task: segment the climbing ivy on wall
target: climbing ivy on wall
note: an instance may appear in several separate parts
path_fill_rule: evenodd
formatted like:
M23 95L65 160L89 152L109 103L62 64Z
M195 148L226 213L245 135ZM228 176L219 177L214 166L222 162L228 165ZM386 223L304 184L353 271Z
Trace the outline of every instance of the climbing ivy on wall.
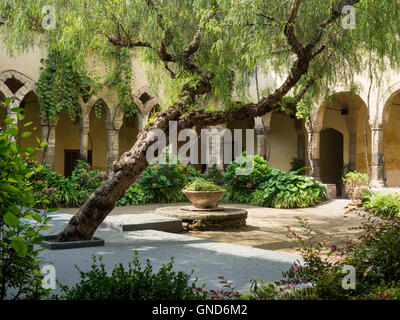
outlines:
M101 85L88 76L86 72L78 67L75 63L73 54L51 50L50 51L47 58L41 61L44 66L41 69L41 74L37 83L36 83L38 95L41 107L41 115L45 120L50 122L54 120L62 110L68 113L72 121L75 121L80 114L79 97L86 101L94 91L101 86Z
M134 101L134 96L132 93L131 87L134 81L132 63L131 54L129 48L110 46L105 51L106 55L111 58L111 62L109 65L108 75L105 84L113 88L117 92L120 103L120 107L122 107L127 117L135 116L137 113L137 107Z
M76 58L72 52L62 52L49 49L49 53L47 59L42 59L43 66L41 69L41 74L37 84L37 90L41 106L41 113L44 119L49 122L53 121L62 110L68 113L73 122L80 116L79 98L81 97L85 102L99 89L105 86L109 87L117 92L120 104L127 116L133 116L137 113L137 109L131 89L131 85L133 81L133 73L130 52L125 48L111 48L106 53L107 76L103 85L96 76L90 74L85 70L85 66L77 63ZM100 118L103 106L101 100L97 100L94 105L96 117Z

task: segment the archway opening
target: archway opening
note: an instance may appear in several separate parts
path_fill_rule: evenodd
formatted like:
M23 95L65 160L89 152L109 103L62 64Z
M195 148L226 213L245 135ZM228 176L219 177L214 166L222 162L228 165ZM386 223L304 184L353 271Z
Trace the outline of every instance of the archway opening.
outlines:
M25 118L18 122L18 126L21 135L25 132L31 132L30 136L20 140L20 143L23 148L32 147L39 147L37 140L38 139L42 140L41 133L40 107L37 95L31 91L24 98L21 103L19 107L24 109L23 114ZM35 152L34 157L40 164L42 159L42 154L39 150L39 152ZM27 126L28 123L33 123L31 124Z
M119 156L120 156L125 152L131 149L136 141L139 130L139 121L137 116L136 115L134 116L124 116L123 123L120 129L119 134Z
M320 141L321 145L320 150L320 157L321 179L324 183L331 184L336 184L337 190L337 194L341 196L341 185L342 172L344 165L343 157L344 143L344 138L342 133L332 128L324 129L320 134Z
M108 107L104 101L100 100L96 107L93 107L90 113L89 136L89 143L88 148L92 150L92 165L93 169L97 169L106 170L107 168L107 130L105 121L106 121L106 111Z
M71 175L76 163L77 159L79 159L80 137L78 121L72 121L70 117L66 112L62 111L59 115L59 119L56 128L55 160L55 171L60 174L67 176Z
M398 125L400 121L400 92L398 92L392 99L389 106L389 115L387 121L387 125L385 131L385 175L386 185L389 187L400 187L400 132L398 129Z
M369 125L369 116L367 106L361 97L352 92L340 92L331 96L321 107L319 113L317 122L314 127L321 127L320 154L320 171L321 180L325 183L336 183L338 194L341 194L342 185L341 179L346 172L354 170L365 173L369 173L371 164L371 131ZM336 138L334 148L327 140L328 136L322 137L322 132L326 129L334 129L342 135L342 147L338 149L339 137ZM323 165L322 152L324 148L332 148L326 152L335 152L330 155L335 161L335 165L331 170L334 172L328 173L329 167ZM339 170L341 176L338 176L338 162L343 166ZM331 133L331 139L333 139L333 134ZM324 133L324 135L329 135L329 133ZM343 158L339 161L340 156Z

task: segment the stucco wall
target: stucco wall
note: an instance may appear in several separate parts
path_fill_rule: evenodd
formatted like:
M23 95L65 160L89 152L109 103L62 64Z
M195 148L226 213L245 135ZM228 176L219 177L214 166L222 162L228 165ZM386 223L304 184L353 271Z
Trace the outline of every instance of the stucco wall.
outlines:
M270 152L269 165L276 168L283 170L290 170L291 166L290 163L297 155L297 134L295 128L295 120L290 118L289 116L277 113L274 113L272 116L270 130L268 134L267 145L269 142Z
M55 156L55 171L60 174L64 174L64 150L80 150L80 136L78 123L74 124L70 118L69 115L64 112L61 112L56 128L56 133Z
M24 53L11 57L7 56L6 51L2 44L1 39L0 40L0 72L8 70L14 70L19 72L30 78L36 82L39 78L40 74L40 67L42 67L40 60L47 56L46 50L43 50L38 48L32 49Z

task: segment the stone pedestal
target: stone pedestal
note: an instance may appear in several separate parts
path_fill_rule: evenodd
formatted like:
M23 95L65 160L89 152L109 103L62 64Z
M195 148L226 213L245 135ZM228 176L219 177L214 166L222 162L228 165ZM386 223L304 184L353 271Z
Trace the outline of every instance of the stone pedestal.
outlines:
M191 209L194 207L188 206L182 207L168 207L156 209L155 214L157 214L182 220L182 228L187 231L193 230L204 231L216 231L231 228L242 228L246 226L247 210L232 208L223 208L223 210L213 211L208 210L199 211Z

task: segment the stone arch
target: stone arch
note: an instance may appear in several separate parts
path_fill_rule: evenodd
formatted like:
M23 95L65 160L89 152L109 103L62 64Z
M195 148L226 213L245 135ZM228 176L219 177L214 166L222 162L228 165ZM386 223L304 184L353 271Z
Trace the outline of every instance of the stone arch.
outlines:
M400 134L398 130L398 125L400 118L400 82L397 82L388 89L382 97L380 105L382 113L375 123L373 123L376 134L381 136L375 139L377 154L376 166L381 168L380 178L383 179L383 184L389 187L400 187Z
M378 107L383 106L379 109L382 111L378 114L378 118L376 119L374 124L375 126L379 126L386 127L389 121L389 116L392 103L393 99L400 91L400 81L395 83L387 89L378 102Z
M106 102L102 97L98 97L90 108L88 115L89 122L88 139L86 149L91 150L92 158L92 164L94 169L100 169L105 170L107 167L108 139L108 131L114 129L114 127L111 121L111 115L110 110ZM95 112L94 104L100 102L102 105L100 118L98 118Z
M17 71L13 70L8 70L0 73L0 90L2 90L4 94L8 97L14 97L19 100L21 101L28 92L33 91L37 95L35 81L23 74ZM13 78L22 83L22 87L18 89L18 91L14 94L11 93L11 96L10 95L11 90L4 90L4 86L1 85L1 84L6 85L5 82L10 79L14 79Z
M320 100L316 108L314 108L314 111L312 117L312 124L315 132L319 132L322 130L323 126L323 122L327 107L328 107L329 101L324 100ZM339 90L334 92L330 97L341 96L339 95L349 94L354 97L358 98L362 101L364 105L366 110L368 111L365 101L368 99L365 95L366 94L358 93L353 93L348 90L345 90L343 87L343 90ZM307 125L308 129L310 127L309 122ZM370 116L369 113L368 116Z
M310 123L307 124L308 138L307 148L309 152L308 159L313 176L320 177L320 132L325 129L332 128L342 133L344 141L343 163L351 169L356 169L360 171L368 173L371 163L370 159L372 151L371 136L371 129L369 123L371 113L368 109L364 99L360 95L347 90L334 93L331 98L322 102L313 114L312 129L310 127ZM366 130L368 141L367 148L365 144L364 130Z

